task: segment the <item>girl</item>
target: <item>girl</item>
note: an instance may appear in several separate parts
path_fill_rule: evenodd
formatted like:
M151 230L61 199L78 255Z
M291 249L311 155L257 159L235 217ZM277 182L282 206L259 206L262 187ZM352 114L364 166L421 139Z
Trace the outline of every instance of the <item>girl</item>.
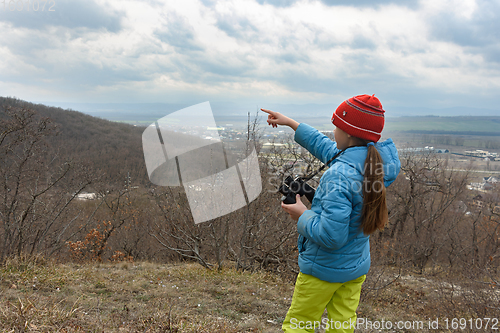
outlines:
M321 161L329 164L329 168L322 176L309 211L297 195L295 204L281 204L283 209L297 222L299 256L298 260L300 271L296 283L291 305L281 329L286 332L314 332L316 328L323 327L328 332L353 332L356 325L356 310L359 303L361 288L370 266L369 235L378 229L382 229L388 218L385 194L385 188L394 181L400 170L400 163L395 145L391 139L378 144L384 124L384 111L380 102L374 95L359 95L345 101L336 109L331 120L335 127L335 142L307 124L298 122L277 112L261 109L268 114L267 123L274 127L285 125L295 130L295 141L305 148ZM320 319L326 307L329 321Z

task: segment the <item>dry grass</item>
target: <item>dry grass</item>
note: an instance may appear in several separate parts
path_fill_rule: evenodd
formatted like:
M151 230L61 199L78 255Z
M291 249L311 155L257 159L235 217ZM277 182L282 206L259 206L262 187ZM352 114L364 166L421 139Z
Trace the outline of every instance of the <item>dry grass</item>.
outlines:
M400 322L423 323L423 329L412 329L394 330L398 332L454 332L458 331L467 332L475 331L488 332L498 332L500 328L500 288L492 279L485 276L480 277L480 281L470 277L466 277L461 274L452 274L434 269L425 270L423 274L417 274L409 270L401 270L394 267L384 266L372 267L368 278L363 287L362 299L358 311L358 317L362 317L372 321L379 321L383 320L395 323ZM488 329L484 327L480 330L470 330L470 324L474 328L476 319L484 324L488 319L483 318L493 319ZM451 329L452 320L466 322L466 327L462 329ZM438 328L429 328L429 321L439 320ZM357 332L379 332L379 330L361 329Z
M0 270L0 331L5 332L271 332L278 331L291 300L294 285L264 273L242 273L229 268L219 271L209 271L196 264L163 265L144 262L139 263L93 264L80 265L64 264L53 265L45 262L15 260L6 263Z
M131 263L52 264L43 260L16 260L7 261L0 269L0 332L211 332L280 332L281 323L290 304L293 291L293 282L284 281L266 272L249 273L227 268L220 271L209 271L196 264L184 264L168 265L143 262ZM379 290L368 289L385 285L396 272L386 271L378 283L373 283L378 271L374 270L364 286L362 301L358 310L358 317L376 321L384 320L397 321L427 321L435 316L454 318L475 318L480 313L472 311L473 304L459 303L465 301L463 289L458 286L421 277L404 275L387 287ZM487 309L486 316L498 317L498 311ZM361 329L356 332L379 332L374 329ZM423 331L431 332L448 332L444 329ZM404 332L414 332L422 330L400 330Z

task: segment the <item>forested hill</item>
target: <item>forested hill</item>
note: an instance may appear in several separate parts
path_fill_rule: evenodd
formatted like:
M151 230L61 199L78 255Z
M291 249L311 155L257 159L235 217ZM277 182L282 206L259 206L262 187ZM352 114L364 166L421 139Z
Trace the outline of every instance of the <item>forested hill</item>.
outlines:
M34 110L39 116L49 118L56 127L56 135L52 135L47 138L47 157L52 158L56 156L60 160L70 160L83 162L95 172L102 174L101 179L109 185L123 186L127 176L130 173L131 185L149 185L143 155L141 139L143 128L135 127L131 125L113 122L84 114L80 112L31 103L13 98L0 97L0 119L7 117L5 111L7 107L22 108Z

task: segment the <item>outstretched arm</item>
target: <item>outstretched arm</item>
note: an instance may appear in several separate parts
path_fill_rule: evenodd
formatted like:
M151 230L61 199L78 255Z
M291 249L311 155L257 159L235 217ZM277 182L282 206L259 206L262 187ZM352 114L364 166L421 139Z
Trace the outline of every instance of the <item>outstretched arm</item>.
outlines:
M261 109L262 112L268 113L268 117L267 121L269 125L273 126L275 128L279 125L283 125L288 126L294 130L295 131L299 125L299 123L291 118L285 116L280 113L265 109Z
M295 141L305 148L318 159L324 163L330 160L335 154L339 152L335 143L328 137L309 125L303 123L301 124L293 119L283 115L281 113L265 109L260 110L268 114L267 123L275 128L279 125L283 125L291 127L295 132ZM301 130L297 131L298 126L301 125Z

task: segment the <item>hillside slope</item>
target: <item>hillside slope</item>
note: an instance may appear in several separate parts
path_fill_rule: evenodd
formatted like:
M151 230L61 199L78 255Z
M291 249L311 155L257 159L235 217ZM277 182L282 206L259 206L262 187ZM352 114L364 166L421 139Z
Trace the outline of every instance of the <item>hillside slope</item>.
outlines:
M49 146L48 158L56 157L61 160L71 160L84 162L95 172L101 173L103 182L122 187L129 173L132 185L136 184L149 185L143 155L141 137L143 129L126 124L114 122L90 116L76 111L50 107L40 104L35 104L13 98L0 97L0 118L5 117L5 107L20 107L35 110L40 117L50 118L57 128L57 135L49 137L47 141Z

